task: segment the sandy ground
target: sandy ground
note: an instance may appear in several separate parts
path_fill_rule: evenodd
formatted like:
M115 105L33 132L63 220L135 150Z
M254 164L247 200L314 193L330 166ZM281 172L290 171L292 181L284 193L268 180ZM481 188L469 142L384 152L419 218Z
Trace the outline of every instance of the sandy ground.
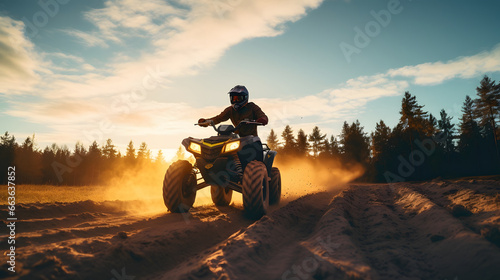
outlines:
M7 271L6 256L7 250L5 229L1 231L3 258L0 270L0 278L11 279L264 279L463 279L500 279L500 181L471 179L414 183L350 185L340 191L320 192L285 201L257 222L244 219L240 203L228 207L198 206L185 215L162 212L137 214L123 209L145 209L152 201L88 201L65 203L34 203L18 205L17 214L20 219L16 228L16 274ZM3 222L7 218L6 208L2 206L1 213Z

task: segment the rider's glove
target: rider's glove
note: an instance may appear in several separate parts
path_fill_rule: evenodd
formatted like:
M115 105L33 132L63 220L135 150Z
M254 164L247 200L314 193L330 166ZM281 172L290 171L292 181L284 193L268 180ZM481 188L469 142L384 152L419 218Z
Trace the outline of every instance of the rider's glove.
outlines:
M268 119L263 117L260 118L255 121L258 122L264 125L267 125L268 123Z
M198 120L198 124L199 126L208 127L210 125L208 121L209 120L203 119L205 118L201 118Z

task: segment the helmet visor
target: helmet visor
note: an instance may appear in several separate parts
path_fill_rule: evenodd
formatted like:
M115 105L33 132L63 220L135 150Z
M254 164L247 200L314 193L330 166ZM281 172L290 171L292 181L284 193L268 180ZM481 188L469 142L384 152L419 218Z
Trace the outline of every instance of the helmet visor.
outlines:
M231 95L230 98L231 104L233 104L241 102L245 100L245 96L243 95Z

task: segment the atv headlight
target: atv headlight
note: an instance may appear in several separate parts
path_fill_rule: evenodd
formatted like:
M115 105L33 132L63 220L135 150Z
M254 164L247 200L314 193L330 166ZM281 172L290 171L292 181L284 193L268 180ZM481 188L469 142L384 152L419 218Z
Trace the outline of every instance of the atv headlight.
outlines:
M196 153L201 154L201 146L199 144L192 142L191 142L189 146L189 150Z
M230 152L238 149L240 145L240 141L235 141L233 142L228 143L225 145L224 152Z

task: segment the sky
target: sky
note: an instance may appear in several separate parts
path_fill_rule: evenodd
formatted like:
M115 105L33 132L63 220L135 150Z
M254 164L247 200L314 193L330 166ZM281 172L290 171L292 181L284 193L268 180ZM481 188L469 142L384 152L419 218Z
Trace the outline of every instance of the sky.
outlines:
M0 1L0 108L1 130L14 135L19 142L34 134L38 149L54 143L72 148L78 140L88 147L95 140L102 146L109 137L122 152L131 140L138 146L145 141L153 152L162 149L168 158L186 137L209 137L214 130L193 126L199 118L213 117L229 105L228 91L235 85L245 85L250 92L250 100L260 106L270 119L268 126L259 128L259 135L265 138L273 128L279 135L287 124L297 133L300 128L309 134L316 124L324 134L339 136L343 122L359 121L368 134L381 119L393 128L398 122L402 96L408 90L426 110L437 117L442 108L458 123L465 95L475 98L475 90L484 75L500 81L500 2L495 0L328 0L172 0L133 1L129 0L39 0Z

